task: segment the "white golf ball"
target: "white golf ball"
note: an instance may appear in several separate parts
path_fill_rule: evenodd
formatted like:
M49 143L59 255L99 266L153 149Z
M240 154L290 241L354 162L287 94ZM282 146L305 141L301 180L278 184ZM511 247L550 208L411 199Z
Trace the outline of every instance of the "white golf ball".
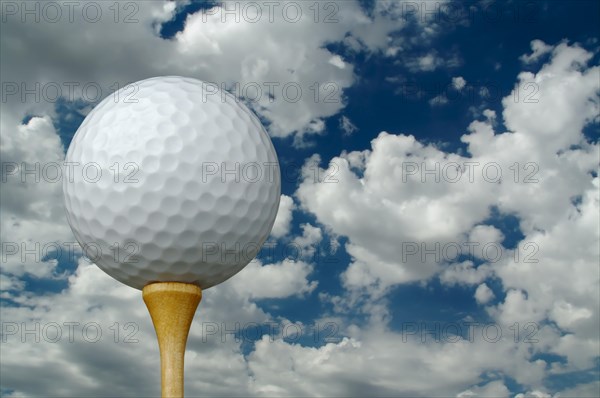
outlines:
M271 231L278 209L280 194L280 174L277 156L269 137L257 117L233 96L199 80L180 77L156 77L132 84L107 97L89 113L75 135L67 152L63 190L68 221L85 255L112 277L138 290L153 282L182 282L195 284L205 289L222 282L238 272L254 258Z

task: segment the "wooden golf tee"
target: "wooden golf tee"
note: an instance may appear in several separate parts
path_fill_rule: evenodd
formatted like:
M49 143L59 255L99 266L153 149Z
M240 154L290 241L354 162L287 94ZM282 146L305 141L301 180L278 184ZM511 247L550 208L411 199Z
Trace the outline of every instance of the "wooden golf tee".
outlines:
M161 362L161 389L163 398L184 397L184 357L188 334L196 309L201 299L201 290L197 285L175 282L160 282L147 285L142 290L143 299L150 313L158 339Z

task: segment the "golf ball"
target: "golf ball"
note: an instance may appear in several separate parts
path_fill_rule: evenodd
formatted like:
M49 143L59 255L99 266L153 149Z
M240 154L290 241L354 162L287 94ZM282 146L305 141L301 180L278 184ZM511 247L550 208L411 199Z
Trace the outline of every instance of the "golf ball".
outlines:
M178 282L193 283L204 289L219 284L238 272L254 258L271 231L278 209L280 194L280 174L277 156L269 137L257 117L235 97L213 85L195 79L171 76L152 78L128 85L103 100L89 113L77 131L67 151L63 187L67 219L85 255L112 277L138 290L153 282Z

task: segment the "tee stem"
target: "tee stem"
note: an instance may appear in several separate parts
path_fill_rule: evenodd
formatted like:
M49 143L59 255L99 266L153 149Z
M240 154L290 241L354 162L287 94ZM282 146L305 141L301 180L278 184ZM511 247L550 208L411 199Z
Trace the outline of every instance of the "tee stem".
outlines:
M160 282L146 285L142 291L142 295L152 319L158 340L161 362L161 389L163 398L179 398L184 396L184 357L188 334L196 310L202 296L200 287L192 284L175 282Z

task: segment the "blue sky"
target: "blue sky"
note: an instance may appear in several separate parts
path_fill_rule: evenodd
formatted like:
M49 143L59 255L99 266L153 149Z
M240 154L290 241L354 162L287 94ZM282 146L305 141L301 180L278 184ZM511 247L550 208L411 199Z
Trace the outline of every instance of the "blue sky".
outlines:
M93 106L116 89L152 76L179 75L214 82L242 97L239 91L275 83L274 94L241 99L256 112L271 136L282 168L282 199L269 244L239 275L206 291L192 327L186 359L187 396L316 396L579 397L600 395L599 181L600 3L592 1L411 1L276 2L272 21L266 2L151 2L75 4L71 20L65 4L3 2L1 27L2 133L1 284L2 358L0 384L2 396L158 396L158 358L155 336L139 292L115 281L68 246L75 240L64 217L61 186L42 173L45 165L62 162L73 135ZM288 83L303 92L293 101L281 89ZM70 323L76 323L73 341L68 337ZM454 180L455 164L463 173ZM103 332L97 341L91 328Z

